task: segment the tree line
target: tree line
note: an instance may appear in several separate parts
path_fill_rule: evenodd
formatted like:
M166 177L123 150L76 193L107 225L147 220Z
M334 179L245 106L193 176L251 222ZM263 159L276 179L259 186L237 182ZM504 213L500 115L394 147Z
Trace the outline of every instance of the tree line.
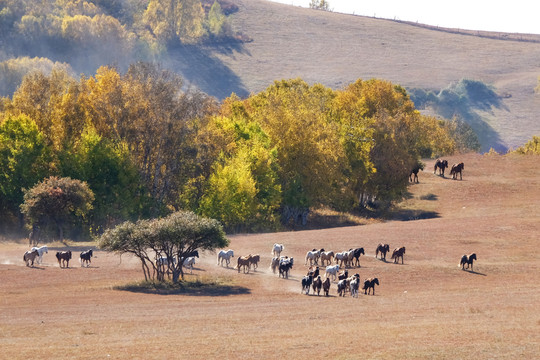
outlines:
M311 208L328 207L341 211L386 208L405 194L409 172L420 158L430 158L453 153L461 135L454 122L423 115L417 110L404 88L383 80L359 80L337 91L318 84L310 85L300 79L276 81L265 90L241 100L234 94L220 103L200 91L183 88L183 78L153 63L135 63L123 74L111 67L102 67L92 76L75 79L64 69L54 69L50 75L37 72L27 75L13 96L0 99L0 224L3 229L20 228L25 221L20 207L28 190L50 176L80 180L87 184L94 197L86 218L62 224L70 235L82 228L85 234L99 233L124 221L161 217L179 210L187 210L219 220L228 231L240 231L276 229L305 219Z

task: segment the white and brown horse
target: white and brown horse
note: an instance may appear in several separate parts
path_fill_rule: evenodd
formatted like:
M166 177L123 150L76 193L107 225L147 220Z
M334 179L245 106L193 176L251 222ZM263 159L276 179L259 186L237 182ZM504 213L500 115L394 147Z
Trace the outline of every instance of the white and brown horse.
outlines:
M399 258L401 258L403 264L404 261L405 247L401 247L393 250L393 253L391 257L394 261L394 263L399 263Z
M389 244L384 244L384 245L380 243L381 244L378 244L376 251L376 259L378 256L380 252L381 256L381 260L387 261L386 260L386 255L390 250Z
M462 179L462 172L464 168L464 163L463 162L456 164L452 165L452 166L450 173L451 177L452 175L452 179L457 180L457 175L459 172L460 178L461 181Z

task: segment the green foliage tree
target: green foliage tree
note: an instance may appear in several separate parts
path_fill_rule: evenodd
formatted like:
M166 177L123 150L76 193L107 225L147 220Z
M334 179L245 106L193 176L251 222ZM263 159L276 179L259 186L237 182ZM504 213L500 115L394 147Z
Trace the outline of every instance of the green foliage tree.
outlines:
M124 144L114 145L112 141L98 135L94 129L90 127L83 133L79 143L70 151L64 151L60 156L60 172L65 176L79 179L86 182L94 194L95 199L88 219L92 226L94 232L100 232L104 229L111 227L126 219L137 217L137 212L142 202L140 189L141 185L136 167L131 161L127 148Z
M46 145L43 134L39 131L36 124L28 117L24 115L13 117L9 115L0 122L0 213L5 222L12 217L21 219L19 206L23 201L23 189L32 187L47 174L50 157L50 150Z
M202 250L213 250L227 246L229 242L220 223L216 220L201 217L191 212L179 211L161 219L139 221L136 223L126 222L106 231L98 240L98 246L102 249L120 254L129 253L134 255L140 259L143 272L146 280L153 280L164 281L169 269L172 274L172 280L175 284L183 277L182 258L195 251ZM160 266L157 260L162 257L168 259L168 266Z
M78 218L84 218L92 208L92 203L94 199L94 195L86 183L69 178L60 178L51 176L25 191L24 196L24 201L21 205L21 211L26 217L27 222L32 225L45 226L52 220L56 226L59 240L63 242L64 236L64 229L67 225L71 224Z

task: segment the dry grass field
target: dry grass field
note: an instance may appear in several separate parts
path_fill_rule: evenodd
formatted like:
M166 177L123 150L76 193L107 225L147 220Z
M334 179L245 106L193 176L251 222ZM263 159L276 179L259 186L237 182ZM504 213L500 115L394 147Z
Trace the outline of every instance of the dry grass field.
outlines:
M337 90L358 79L385 79L408 88L420 88L438 91L463 78L481 81L493 87L502 98L501 107L477 113L499 137L483 144L484 151L495 145L516 148L540 133L540 123L536 117L540 108L540 95L534 93L540 74L540 35L519 36L515 34L483 33L456 33L457 29L435 29L387 20L321 11L275 3L265 0L233 0L241 9L233 17L234 28L250 37L252 41L237 46L200 49L187 48L171 56L176 59L169 66L183 73L187 81L196 85L206 92L219 98L229 97L232 92L244 96L264 90L276 80L296 78L300 77L310 84L319 83ZM506 40L525 38L531 42Z
M428 359L529 359L536 358L540 349L540 297L538 237L540 233L540 174L537 157L525 157L470 154L448 158L450 163L464 161L465 167L462 182L432 174L433 161L427 161L426 171L419 173L420 183L410 186L410 197L401 204L398 220L334 229L230 236L231 246L236 255L260 253L262 261L257 271L243 274L233 269L217 266L215 253L203 253L193 273L185 278L216 282L216 287L193 287L181 293L165 294L119 290L119 286L141 281L142 273L136 259L97 251L90 268L81 268L78 259L79 251L93 244L70 244L76 255L68 269L59 269L53 252L63 247L52 243L42 265L31 268L24 266L22 256L27 247L22 241L4 239L0 245L0 357L6 359L275 359L279 358L346 359ZM358 298L336 297L336 283L332 284L330 297L300 294L300 279L308 271L303 261L307 250L323 247L337 251L364 246L367 255L360 257L362 267L348 270L363 278L375 276L381 280L374 296L361 294ZM269 270L272 243L284 243L284 254L296 258L289 280L279 278ZM391 247L406 246L403 266L374 258L376 244L387 241ZM462 271L458 266L461 255L473 252L479 256L473 271Z

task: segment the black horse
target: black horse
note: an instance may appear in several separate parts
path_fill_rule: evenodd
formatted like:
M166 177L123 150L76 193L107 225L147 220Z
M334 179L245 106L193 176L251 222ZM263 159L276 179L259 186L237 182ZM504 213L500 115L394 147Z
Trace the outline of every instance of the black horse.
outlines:
M446 168L448 168L448 161L446 160L437 159L434 166L434 174L435 174L437 169L439 169L439 175L443 175L441 176L444 177L444 173Z
M63 267L63 264L67 269L69 266L69 261L72 257L72 253L69 249L69 251L64 251L58 252L56 253L56 257L59 263L59 267Z
M355 259L355 266L356 266L360 267L360 263L359 258L361 255L365 255L365 253L364 248L355 248L354 251L353 255Z
M91 262L91 258L93 255L93 250L92 249L85 251L81 252L80 257L81 268L86 262L86 266L89 267Z
M373 295L375 295L374 292L375 294L374 288L375 290L375 285L379 285L379 281L378 278L369 278L365 280L362 289L365 290L365 294L368 295L370 294L372 289L373 291Z
M465 270L465 265L467 265L467 269L468 269L470 264L471 270L472 272L473 270L473 261L478 259L477 258L476 255L477 254L473 253L468 256L467 255L463 255L460 262L460 266L462 267L462 270Z

